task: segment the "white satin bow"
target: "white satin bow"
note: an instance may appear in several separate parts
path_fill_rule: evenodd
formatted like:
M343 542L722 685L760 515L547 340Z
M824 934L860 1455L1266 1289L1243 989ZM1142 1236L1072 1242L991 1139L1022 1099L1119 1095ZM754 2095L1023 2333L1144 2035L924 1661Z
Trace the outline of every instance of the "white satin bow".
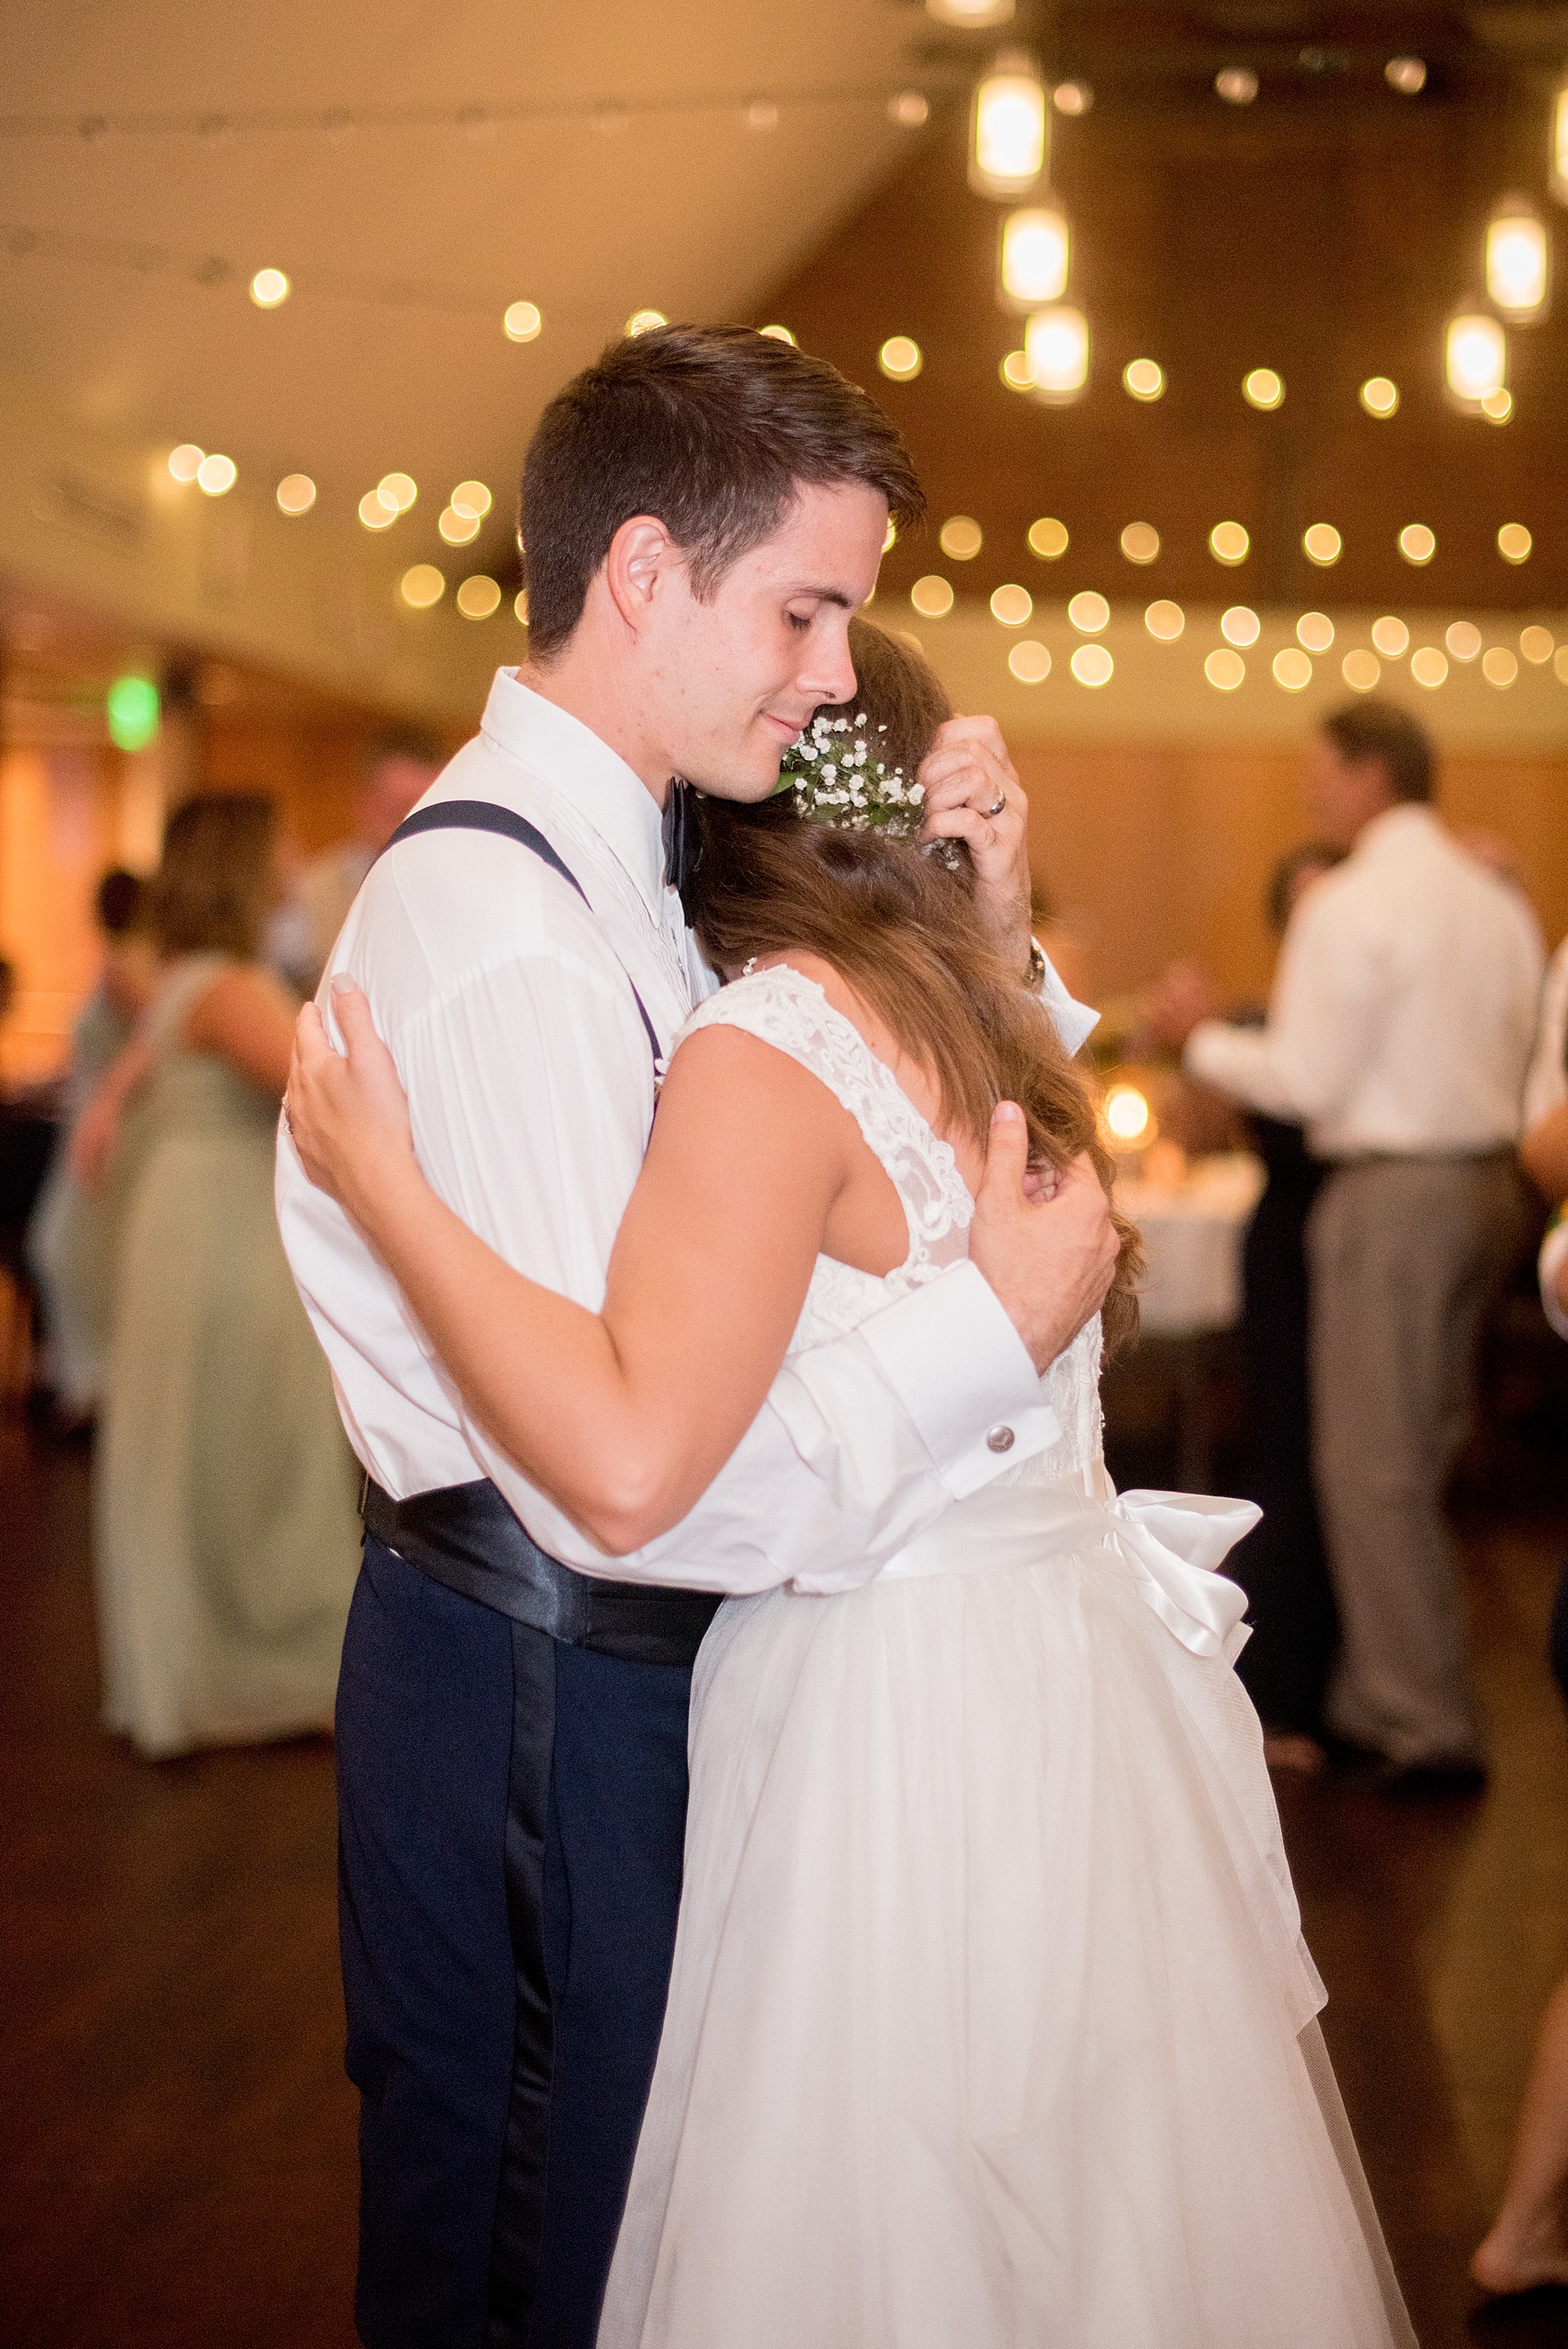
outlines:
M1043 1485L1020 1483L991 1487L953 1507L940 1521L900 1552L883 1569L883 1579L1003 1570L1042 1563L1052 1556L1114 1544L1137 1576L1138 1594L1182 1645L1200 1657L1233 1654L1241 1643L1235 1636L1249 1602L1240 1585L1216 1570L1229 1551L1260 1520L1262 1511L1252 1502L1221 1496L1141 1489L1091 1496L1072 1479Z

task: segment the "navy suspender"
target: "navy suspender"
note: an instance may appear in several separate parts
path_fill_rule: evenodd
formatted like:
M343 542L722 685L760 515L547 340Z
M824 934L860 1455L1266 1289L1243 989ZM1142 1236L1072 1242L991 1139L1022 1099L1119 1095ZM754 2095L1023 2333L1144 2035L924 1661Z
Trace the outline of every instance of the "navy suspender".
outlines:
M483 800L455 800L419 808L398 826L380 853L408 838L427 832L455 830L486 832L512 840L531 852L567 882L586 905L589 904L586 892L552 845L534 825L504 806ZM659 1036L635 982L625 973L651 1050L657 1090L662 1055Z

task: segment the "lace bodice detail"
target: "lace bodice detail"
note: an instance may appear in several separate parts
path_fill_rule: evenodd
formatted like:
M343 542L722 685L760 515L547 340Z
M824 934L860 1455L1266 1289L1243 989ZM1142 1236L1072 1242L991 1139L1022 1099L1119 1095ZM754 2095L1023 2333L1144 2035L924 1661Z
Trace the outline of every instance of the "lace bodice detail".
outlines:
M892 1273L878 1276L819 1255L790 1352L846 1336L879 1310L966 1257L973 1202L953 1154L850 1021L830 1005L821 986L787 965L776 965L733 982L700 1006L683 1028L680 1041L706 1025L733 1025L782 1051L821 1081L849 1113L897 1192L909 1231L909 1255ZM1098 1456L1100 1425L1099 1392L1100 1333L1098 1316L1050 1369L1041 1386L1063 1427L1061 1441L1008 1473L1021 1480L1058 1476L1084 1466Z

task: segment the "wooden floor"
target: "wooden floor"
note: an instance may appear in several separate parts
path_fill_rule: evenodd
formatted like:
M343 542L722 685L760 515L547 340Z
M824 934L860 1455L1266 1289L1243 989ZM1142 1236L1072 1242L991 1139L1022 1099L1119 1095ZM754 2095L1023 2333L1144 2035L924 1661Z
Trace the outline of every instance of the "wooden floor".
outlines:
M42 1446L13 1424L0 1437L0 2349L349 2349L354 2231L354 2100L340 2069L342 2018L336 1967L332 1755L322 1744L146 1765L98 1731L84 1457ZM1537 2015L1568 1961L1568 1727L1542 1662L1547 1610L1568 1522L1541 1518L1473 1524L1467 1532L1479 1653L1496 1734L1495 1785L1483 1803L1402 1806L1316 1784L1282 1786L1282 1806L1310 1938L1331 1991L1324 2026L1421 2343L1431 2349L1468 2343L1568 2343L1568 2294L1479 2308L1464 2270L1498 2188Z

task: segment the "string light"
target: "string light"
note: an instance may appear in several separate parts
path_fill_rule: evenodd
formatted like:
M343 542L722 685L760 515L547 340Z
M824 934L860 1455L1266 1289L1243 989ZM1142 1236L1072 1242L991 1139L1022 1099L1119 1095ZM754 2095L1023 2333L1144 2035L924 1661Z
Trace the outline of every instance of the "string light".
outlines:
M1113 657L1106 647L1098 643L1079 645L1071 656L1070 665L1071 673L1078 683L1092 689L1101 688L1109 683L1114 672Z
M1553 102L1550 173L1552 193L1560 202L1568 202L1568 85L1564 85L1556 94Z
M1245 681L1246 666L1240 653L1229 649L1217 649L1207 655L1204 663L1204 674L1208 682L1218 690L1228 692L1236 690Z
M1043 682L1051 674L1051 657L1048 648L1036 639L1025 639L1012 646L1007 655L1007 665L1011 674L1019 683L1034 685Z
M1380 420L1385 420L1396 413L1400 397L1397 387L1389 377L1375 375L1362 383L1359 396L1361 406L1367 413Z
M1174 642L1184 631L1185 618L1182 606L1168 599L1160 599L1151 603L1146 610L1145 624L1147 633L1158 642Z
M1016 0L926 0L927 13L937 21L968 29L992 28L1011 21L1015 13Z
M198 470L205 459L206 452L195 444L182 444L172 450L167 460L168 470L172 478L183 485L196 482Z
M627 338L632 338L665 326L668 322L665 314L654 308L645 308L635 311L625 322L624 333Z
M1092 108L1094 98L1093 87L1082 79L1070 79L1056 86L1052 92L1052 103L1055 111L1069 118L1081 117Z
M527 626L529 623L529 603L527 588L519 590L514 600L513 609L515 616L520 625Z
M1006 354L1000 364L999 372L1002 380L1008 388L1017 392L1027 392L1034 389L1034 376L1027 351L1019 349Z
M942 575L925 575L916 581L910 590L910 601L913 608L924 617L932 619L944 617L951 612L956 598L951 585Z
M1303 535L1303 549L1312 562L1321 567L1332 566L1339 558L1343 543L1340 532L1331 524L1319 523L1310 526Z
M309 475L297 471L285 477L278 484L276 498L279 509L287 516L298 517L310 510L316 501L317 493L315 484Z
M1258 77L1252 69L1244 67L1222 68L1215 77L1214 87L1218 95L1227 103L1237 107L1249 105L1255 101L1259 87Z
M1102 594L1090 590L1085 590L1074 595L1067 607L1069 620L1074 627L1081 633L1088 635L1098 634L1108 626L1111 614L1110 605Z
M984 542L980 525L971 517L957 514L943 524L939 533L939 543L944 554L957 561L970 561L980 554Z
M507 339L517 343L528 343L538 338L542 327L542 315L537 304L528 301L517 301L509 304L503 315L503 327Z
M114 680L105 696L105 716L111 741L121 750L132 755L147 747L157 737L160 721L160 702L158 687L150 679L130 674Z
M1498 550L1503 560L1514 566L1521 565L1529 558L1533 546L1532 535L1527 529L1516 522L1501 526L1497 533Z
M416 502L418 495L417 484L406 472L393 471L383 477L377 485L375 495L383 505L390 506L398 515L410 510Z
M1410 657L1409 672L1414 681L1427 690L1435 690L1443 685L1448 675L1448 663L1445 654L1436 647L1425 646L1417 650Z
M911 89L897 92L887 102L886 112L889 119L896 126L909 129L922 127L929 116L929 101L921 91Z
M398 510L395 503L382 495L378 488L365 494L359 502L358 512L362 527L376 532L388 528L398 519Z
M1065 290L1069 269L1070 241L1066 219L1055 206L1014 210L1003 221L999 245L999 272L1003 300L1021 312L1057 301Z
M1011 627L1022 626L1033 614L1033 600L1028 590L1020 585L1009 583L998 587L991 595L990 607L993 616L1000 624Z
M1341 664L1341 675L1348 687L1359 693L1366 693L1375 689L1381 675L1380 664L1374 654L1359 647L1348 652Z
M1214 558L1228 566L1234 567L1246 560L1250 548L1249 535L1243 527L1237 522L1227 520L1215 525L1209 535L1209 546Z
M1031 524L1027 534L1027 543L1031 552L1041 560L1051 561L1059 559L1066 551L1070 542L1067 528L1057 518L1044 517Z
M1334 644L1336 633L1334 623L1327 615L1314 611L1303 614L1297 623L1296 632L1300 644L1310 652L1322 653L1327 651Z
M1293 647L1286 647L1276 654L1272 662L1272 673L1277 684L1287 691L1297 692L1304 689L1312 681L1313 674L1313 663L1305 650Z
M1135 521L1127 525L1121 533L1120 545L1124 558L1136 565L1146 566L1154 562L1158 557L1160 543L1158 531L1147 522Z
M1408 648L1410 632L1402 620L1393 615L1384 615L1374 622L1371 633L1373 645L1385 659L1396 660L1401 658Z
M1285 395L1284 380L1275 369L1264 367L1251 370L1242 382L1243 398L1255 409L1270 412L1282 405Z
M1436 550L1435 534L1427 525L1413 523L1405 526L1398 533L1397 545L1401 557L1413 566L1423 566L1432 559Z
M288 299L291 290L291 281L284 272L273 268L263 268L252 277L249 287L250 298L256 306L269 310L279 306Z
M489 617L498 609L501 600L501 590L493 578L481 574L466 578L457 590L456 600L457 609L467 618L479 621Z
M1519 639L1520 650L1524 658L1535 665L1543 665L1552 658L1554 640L1550 630L1538 624L1532 624L1522 629Z
M1446 631L1444 641L1448 651L1455 660L1466 663L1475 660L1481 652L1483 641L1480 630L1472 622L1462 620L1451 625Z
M1031 59L1024 53L1009 52L998 58L994 69L978 84L974 99L969 168L970 185L980 194L999 199L1023 195L1034 185L1046 163L1048 121L1044 89Z
M1139 358L1130 362L1123 371L1123 381L1125 389L1134 399L1146 403L1159 399L1166 388L1166 377L1158 364L1150 359Z
M923 354L918 343L909 336L897 335L885 340L878 351L878 365L881 372L891 380L901 382L912 381L921 373L923 366Z
M402 576L399 590L402 599L411 609L422 610L430 608L439 602L445 591L445 577L438 567L426 562L411 566Z
M1518 662L1513 651L1503 646L1494 646L1488 649L1481 661L1481 673L1489 684L1499 689L1505 689L1515 683L1518 674Z
M480 520L490 512L493 503L492 494L486 484L477 480L470 479L460 482L451 494L448 503L450 510L458 515Z
M1511 392L1503 386L1484 395L1479 403L1480 413L1489 421L1496 424L1507 423L1514 411L1514 400Z
M457 546L467 545L478 535L481 526L481 517L448 506L438 518L437 526L439 534L446 544Z
M792 347L797 347L797 339L790 329L780 324L774 323L763 327L758 330L763 337L783 342Z
M196 473L196 485L208 496L222 496L232 490L237 481L237 468L233 460L227 456L212 454L204 458Z
M754 133L768 133L777 129L780 118L778 105L770 99L754 99L742 110L741 120L743 127Z
M1221 616L1220 630L1229 644L1239 647L1250 647L1257 642L1261 630L1261 624L1256 613L1248 607L1237 606L1229 608Z
M1397 56L1389 60L1384 68L1385 80L1400 95L1414 96L1424 88L1427 78L1427 67L1423 60L1414 56Z

